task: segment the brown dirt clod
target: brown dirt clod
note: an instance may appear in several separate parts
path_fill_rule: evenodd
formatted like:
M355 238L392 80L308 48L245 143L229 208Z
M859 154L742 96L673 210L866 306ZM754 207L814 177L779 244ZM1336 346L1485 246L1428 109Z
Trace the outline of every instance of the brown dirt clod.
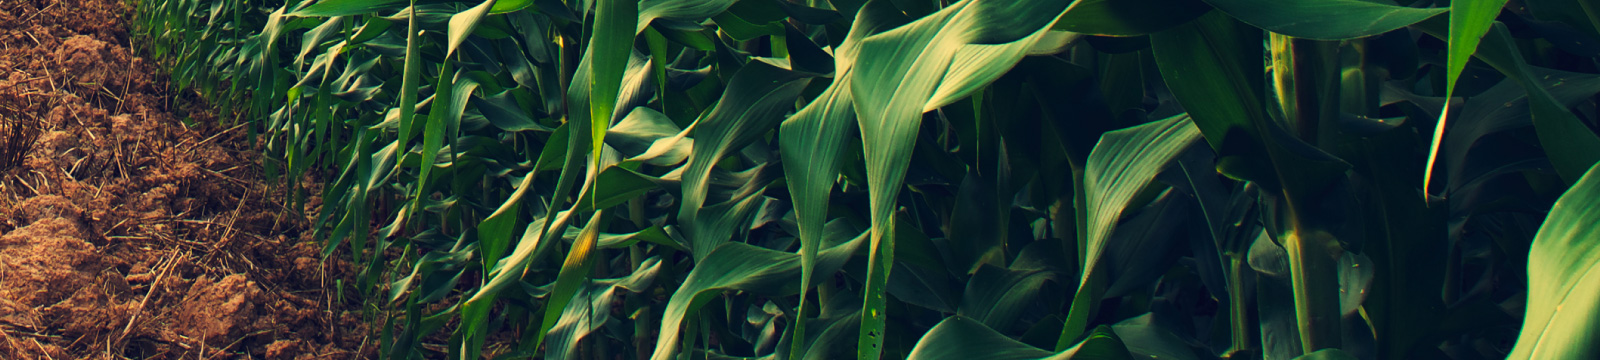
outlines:
M353 267L339 253L325 260L307 228L311 213L297 214L283 205L285 186L268 186L257 154L242 130L222 123L236 116L214 114L192 94L172 93L159 67L133 50L123 16L130 12L125 2L113 0L0 0L0 119L27 119L38 123L40 137L18 167L0 171L0 359L368 359L375 354L357 303L335 299L335 279L353 284ZM185 126L179 119L194 118L199 126Z

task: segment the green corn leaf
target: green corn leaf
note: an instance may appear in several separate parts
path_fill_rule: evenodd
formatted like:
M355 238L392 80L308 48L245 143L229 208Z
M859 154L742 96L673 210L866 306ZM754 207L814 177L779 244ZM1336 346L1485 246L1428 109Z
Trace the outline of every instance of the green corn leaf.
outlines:
M404 0L323 0L316 3L287 14L291 16L308 17L328 17L366 14L380 11L397 9L408 2ZM413 0L412 5L416 5Z
M1600 39L1600 4L1596 4L1591 1L1581 0L1530 0L1525 2L1528 11L1541 20L1556 21L1564 23L1581 33L1587 34L1593 39Z
M638 154L646 152L653 144L660 140L674 137L683 131L665 114L647 107L635 107L624 117L608 130L607 144L617 149L624 154Z
M663 321L651 360L668 360L677 352L684 320L723 290L735 290L775 296L783 296L799 292L799 274L800 266L798 254L770 250L735 242L721 245L701 262L697 263L684 282L672 295L663 314ZM817 255L817 272L828 273L837 272L865 241L867 232L824 250ZM841 233L836 240L850 235Z
M1001 334L977 321L961 316L956 316L944 319L920 339L908 357L912 360L941 360L945 359L980 360L1025 360L1029 359L1050 360L1084 359L1101 360L1132 360L1131 356L1115 333L1105 326L1094 329L1084 341L1058 352L1053 352L1028 345Z
M878 359L884 339L885 305L884 285L893 262L892 216L924 112L965 97L1011 67L1049 30L1049 26L1066 8L1065 3L1048 1L963 1L906 25L864 38L856 51L852 79L849 84L863 139L874 139L864 143L873 234L858 356L865 359ZM862 13L876 10L868 6Z
M590 66L590 80L589 114L592 158L591 166L598 166L600 159L600 153L604 148L605 129L609 128L616 105L621 85L633 48L633 40L636 32L630 31L630 26L634 24L638 17L638 8L629 0L600 0L597 5L594 33L588 47ZM598 174L598 169L591 169L591 173Z
M1174 95L1193 118L1194 122L1224 164L1237 157L1257 166L1268 162L1264 157L1265 151L1256 139L1261 135L1254 124L1269 121L1264 108L1265 92L1263 80L1252 76L1259 72L1262 65L1263 39L1259 31L1231 19L1221 13L1213 13L1178 28L1151 35L1152 52L1163 77ZM1237 178L1261 182L1275 189L1277 185L1266 172L1251 174L1228 174Z
M447 33L448 44L445 56L447 58L454 54L460 46L478 25L480 21L484 18L495 5L498 0L486 0L478 5L451 16Z
M680 223L688 225L696 261L703 260L719 243L727 241L726 237L712 235L722 229L699 229L696 224L705 205L710 187L708 181L715 164L732 152L737 151L754 142L778 124L784 114L793 108L795 99L811 80L803 74L785 70L760 62L751 62L735 73L721 99L713 109L692 126L697 135L683 175L682 200L678 217Z
M1600 160L1600 138L1581 120L1567 109L1569 105L1551 94L1551 89L1581 88L1582 83L1575 79L1569 83L1561 78L1552 79L1548 74L1542 78L1534 73L1529 65L1523 60L1521 52L1516 48L1510 35L1503 25L1496 24L1484 39L1478 57L1508 76L1518 81L1527 92L1529 107L1537 135L1558 175L1570 184L1576 183L1586 170ZM1593 91L1580 91L1579 98L1595 95ZM1548 89L1542 84L1555 79Z
M600 229L604 228L608 220L603 209L594 214L577 237L566 255L551 291L550 296L544 307L543 321L534 340L534 344L543 343L544 338L561 318L568 304L582 285L587 282L590 271L596 261L594 254L598 251L597 246Z
M1026 308L1037 299L1046 281L1057 281L1056 272L1040 269L1003 269L990 266L985 266L978 269L968 281L959 307L955 314L977 321L990 328L1009 329Z
M532 7L536 7L536 0L506 0L496 2L490 10L489 14L501 14L517 12Z
M1201 0L1078 0L1053 26L1053 30L1062 30L1085 34L1115 36L1135 36L1155 33L1188 22L1210 11L1212 7ZM1157 12L1150 9L1162 9Z
M1128 351L1137 358L1184 360L1197 360L1205 358L1196 355L1196 350L1187 342L1163 322L1156 321L1155 313L1145 313L1145 314L1124 320L1110 327L1127 347Z
M793 201L801 246L802 281L800 303L794 333L805 334L807 295L812 286L816 254L819 250L831 192L838 177L839 156L845 145L848 127L855 125L855 114L851 100L844 89L848 89L848 85L830 86L816 99L783 122L780 128L780 149L789 190ZM790 358L804 358L803 343L796 341L791 350ZM849 81L847 77L842 77L837 81Z
M607 167L595 180L593 191L585 192L573 210L580 212L617 206L646 192L657 187L656 183L649 177L632 170L621 167Z
M1470 0L1452 2L1450 7L1447 58L1445 78L1446 83L1445 99L1452 97L1459 77L1464 70L1469 59L1475 53L1482 38L1489 30L1494 20L1506 3L1506 0ZM1423 189L1426 196L1432 179L1433 169L1445 131L1450 112L1448 101L1441 112L1435 128L1424 173Z
M1088 228L1083 230L1081 276L1061 337L1057 344L1058 349L1069 345L1086 330L1089 320L1094 314L1093 304L1098 303L1109 282L1101 268L1101 256L1108 240L1124 209L1129 206L1135 196L1183 150L1200 138L1201 133L1187 114L1104 134L1089 156L1084 175L1085 201Z
M638 21L636 25L635 33L641 33L655 19L665 19L698 22L722 13L737 2L736 0L644 0L638 2Z
M446 62L441 68L441 73L435 86L436 92L430 114L424 126L423 143L419 166L420 173L416 182L415 204L423 204L431 194L429 184L438 153L443 147L447 137L453 139L455 134L446 134L447 130L452 128L449 124L459 124L463 112L469 96L478 87L478 83L469 77L463 78L458 82L452 82L452 62ZM422 207L413 205L410 216L415 216Z
M638 270L624 278L592 280L577 292L569 304L561 314L556 326L551 329L547 342L546 356L551 358L568 359L578 358L574 352L582 340L608 322L619 289L634 293L640 293L650 288L660 270L661 264L660 258L650 258L641 263Z
M1298 38L1326 40L1340 40L1366 37L1384 33L1422 21L1447 11L1443 8L1413 8L1359 0L1205 0L1217 9L1244 22L1269 31Z
M409 148L409 143L414 134L415 128L412 124L415 116L415 108L417 101L419 84L422 69L420 48L422 40L418 37L421 30L416 16L408 16L408 20L405 56L403 62L402 86L400 90L398 107L391 111L398 112L399 126L399 142L403 148ZM416 2L413 0L413 9Z
M1600 221L1600 207L1594 206L1600 199L1600 169L1594 166L1558 199L1532 242L1528 258L1528 302L1520 334L1508 359L1544 359L1549 358L1576 359L1600 356L1600 343L1594 334L1600 334L1600 283L1594 277L1600 273L1600 248L1594 241L1600 234L1594 224Z
M850 75L859 41L873 30L885 27L902 19L893 14L882 16L871 16L881 12L871 11L857 17L844 42L834 54L834 66L835 80L823 93L781 124L779 145L789 190L793 201L801 246L802 280L802 293L794 333L805 334L806 314L805 307L814 276L815 257L820 248L832 190L839 175L840 154L844 150L849 128L856 125L854 102L850 92ZM790 351L790 358L804 358L806 349L800 342L795 342Z
M542 149L540 156L536 159L533 169L523 176L523 180L517 185L516 189L497 209L481 222L478 227L479 245L483 252L485 269L492 269L495 262L499 261L511 239L517 221L523 198L533 191L533 182L545 164L557 162L559 158L565 158L564 154L557 154L567 150L567 139L571 136L566 132L567 127L563 125L552 134L551 139Z

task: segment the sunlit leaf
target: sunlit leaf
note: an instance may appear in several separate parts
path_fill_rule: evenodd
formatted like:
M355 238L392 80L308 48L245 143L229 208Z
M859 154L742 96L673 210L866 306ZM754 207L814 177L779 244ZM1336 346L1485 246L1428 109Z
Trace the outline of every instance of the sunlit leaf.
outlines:
M1600 236L1593 224L1600 221L1600 207L1594 206L1600 195L1600 170L1591 169L1557 200L1534 239L1530 248L1528 266L1528 301L1521 332L1509 359L1582 358L1600 356L1600 343L1595 339L1600 329L1600 282L1593 277L1600 273L1600 247L1593 241Z

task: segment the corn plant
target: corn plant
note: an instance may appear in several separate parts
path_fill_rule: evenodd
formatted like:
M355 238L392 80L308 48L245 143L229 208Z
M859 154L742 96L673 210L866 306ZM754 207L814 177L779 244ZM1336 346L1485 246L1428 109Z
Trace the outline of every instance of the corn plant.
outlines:
M287 2L147 0L138 9L152 53L166 59L176 82L252 122L267 143L266 168L286 176L293 204L304 201L298 180L310 173L326 182L314 226L329 256L344 245L362 269L357 285L385 358L862 358L971 359L1595 357L1600 298L1588 273L1600 260L1593 232L1600 141L1595 132L1600 86L1600 8L1586 0L1453 1L1323 0L486 0L324 0Z

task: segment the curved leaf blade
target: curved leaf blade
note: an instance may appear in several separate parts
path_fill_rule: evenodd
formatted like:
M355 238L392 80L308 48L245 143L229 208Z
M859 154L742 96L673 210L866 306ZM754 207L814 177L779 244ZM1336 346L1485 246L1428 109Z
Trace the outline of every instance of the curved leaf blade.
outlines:
M1114 332L1103 326L1096 329L1081 343L1060 352L1053 352L1033 347L999 333L977 321L961 316L956 316L944 319L920 339L908 357L915 360L1016 360L1035 359L1046 360L1089 359L1133 359Z
M872 239L858 356L865 359L878 359L884 338L885 306L884 286L893 263L893 211L907 170L923 113L931 106L961 98L1013 66L1049 29L1049 25L1066 10L1066 3L1055 1L962 1L906 25L864 38L857 49L850 87L863 139L873 139L863 143L868 182ZM957 66L959 55L971 45L998 45L981 56L969 56L964 59L988 58L990 62L983 67ZM946 86L958 89L941 92ZM863 14L875 8L863 8Z
M666 360L672 358L676 352L685 319L722 290L737 290L772 295L784 295L798 293L800 263L798 254L776 251L736 242L721 245L694 268L667 304L652 360ZM818 256L817 268L823 273L836 272L867 238L867 233L863 233L851 240L822 251Z
M1269 31L1298 38L1325 40L1343 40L1377 35L1416 23L1446 12L1445 8L1413 8L1359 0L1205 0L1212 6L1244 22Z
M1600 167L1592 167L1576 184L1558 199L1533 240L1528 257L1528 302L1520 335L1508 359L1589 358L1600 356L1600 312L1600 242L1600 227L1593 226L1600 218Z
M1479 44L1489 29L1507 0L1470 0L1470 1L1453 1L1450 8L1446 73L1445 78L1446 82L1445 99L1452 97L1457 81L1471 56L1476 52ZM1447 101L1437 122L1425 167L1423 188L1425 197L1432 180L1433 169L1446 128L1450 107Z
M1093 304L1098 302L1108 283L1102 271L1097 271L1109 239L1123 211L1140 191L1175 158L1186 148L1201 138L1201 132L1186 113L1170 118L1104 134L1091 152L1085 169L1084 180L1088 229L1084 232L1081 277L1058 347L1068 344L1084 331L1093 312Z

